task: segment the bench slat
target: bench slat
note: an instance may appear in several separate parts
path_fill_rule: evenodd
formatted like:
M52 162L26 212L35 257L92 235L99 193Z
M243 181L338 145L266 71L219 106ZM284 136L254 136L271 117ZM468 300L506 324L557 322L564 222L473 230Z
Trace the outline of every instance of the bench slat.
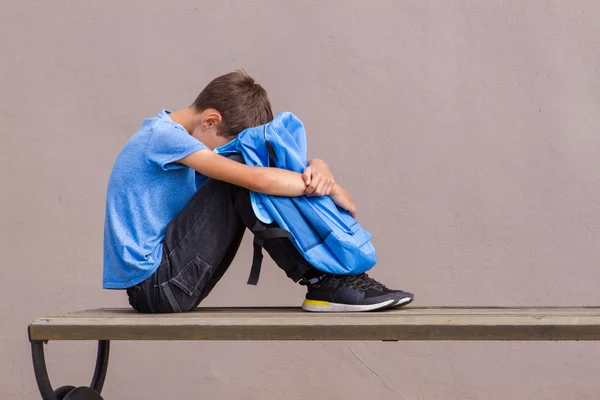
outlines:
M138 313L130 309L97 309L40 318L33 321L29 327L31 340L600 340L600 307L547 307L525 308L445 307L415 307L372 313L321 314L304 312L298 308L258 308L200 308L192 313L150 315Z

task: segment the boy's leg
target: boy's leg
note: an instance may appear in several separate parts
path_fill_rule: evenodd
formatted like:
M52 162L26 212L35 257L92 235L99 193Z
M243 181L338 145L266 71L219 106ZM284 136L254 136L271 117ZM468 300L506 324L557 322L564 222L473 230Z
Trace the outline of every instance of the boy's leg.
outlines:
M194 309L210 292L229 267L237 251L246 228L255 229L257 221L251 206L249 192L245 189L220 181L209 179L198 191L182 212L173 219L166 230L163 248L163 260L159 268L148 280L127 290L133 307L142 312L184 312ZM311 267L297 250L288 238L266 240L263 247L292 280L298 281ZM239 157L231 157L240 161Z

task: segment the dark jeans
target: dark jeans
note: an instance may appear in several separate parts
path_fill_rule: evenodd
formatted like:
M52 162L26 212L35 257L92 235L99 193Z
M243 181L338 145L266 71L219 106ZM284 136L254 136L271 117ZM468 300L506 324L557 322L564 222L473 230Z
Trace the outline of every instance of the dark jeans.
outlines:
M208 179L187 205L171 222L167 228L164 241L162 262L155 273L145 281L127 289L130 303L135 310L145 313L161 313L184 312L194 309L210 292L227 270L238 251L245 229L255 230L257 226L257 219L252 209L248 190L218 180ZM288 238L265 240L263 247L283 271L296 283L311 267ZM241 162L241 157L231 157Z

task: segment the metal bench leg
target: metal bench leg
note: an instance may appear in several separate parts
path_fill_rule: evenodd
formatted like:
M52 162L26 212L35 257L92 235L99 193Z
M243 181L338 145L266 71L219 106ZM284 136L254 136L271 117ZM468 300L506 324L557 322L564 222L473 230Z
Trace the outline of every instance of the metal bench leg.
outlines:
M106 340L98 341L98 348L95 368L92 380L90 387L97 392L101 393L105 380L108 366L110 347L110 341Z
M110 341L106 340L98 341L98 349L95 369L90 387L83 387L63 386L53 391L48 375L44 353L44 341L31 341L32 355L35 375L39 390L43 400L100 400L104 399L100 395L106 376L108 365L110 346Z

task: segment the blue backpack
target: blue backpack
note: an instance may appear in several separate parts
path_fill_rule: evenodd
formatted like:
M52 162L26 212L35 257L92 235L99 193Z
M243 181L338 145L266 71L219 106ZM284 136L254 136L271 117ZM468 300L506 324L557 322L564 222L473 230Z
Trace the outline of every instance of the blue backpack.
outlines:
M313 197L303 196L292 198L268 195L260 193L250 192L252 207L259 221L258 226L254 227L254 260L248 284L257 284L262 258L262 241L278 237L289 237L295 246L308 262L317 269L332 274L355 275L360 274L372 268L376 262L376 252L370 240L372 235L361 227L359 223L346 211L336 206L332 199L327 196ZM307 166L306 153L306 137L303 125L293 113L285 112L277 115L274 120L264 125L244 130L231 143L214 150L221 155L241 153L247 165L263 167L276 167L302 173ZM269 227L275 221L280 228Z

